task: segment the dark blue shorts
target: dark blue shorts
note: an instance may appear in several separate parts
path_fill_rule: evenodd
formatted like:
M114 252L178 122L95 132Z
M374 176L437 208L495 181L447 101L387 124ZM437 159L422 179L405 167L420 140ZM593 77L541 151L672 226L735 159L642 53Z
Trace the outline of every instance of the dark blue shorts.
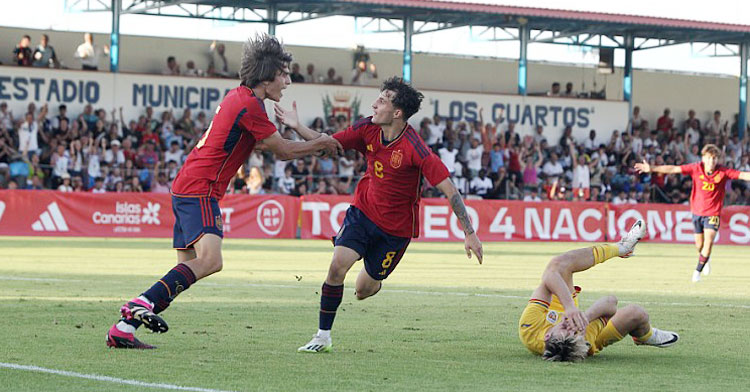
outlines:
M350 205L338 234L334 239L334 245L347 247L357 252L364 261L365 270L374 280L383 280L394 270L401 259L409 244L411 239L391 235L383 231L356 207Z
M173 240L173 247L176 249L189 249L206 233L217 235L223 239L222 221L221 212L216 199L208 197L181 197L172 195L172 202L173 212L175 216L175 220Z
M718 232L720 225L720 221L719 216L706 216L692 215L692 221L694 228L694 232L697 234L702 234L705 229L710 229L714 230Z

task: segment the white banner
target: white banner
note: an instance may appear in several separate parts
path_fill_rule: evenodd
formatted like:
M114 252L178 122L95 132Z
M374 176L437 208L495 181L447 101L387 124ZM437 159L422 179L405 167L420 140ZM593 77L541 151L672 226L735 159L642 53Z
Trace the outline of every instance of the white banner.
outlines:
M67 104L69 116L77 116L86 104L91 104L95 109L104 108L108 112L122 106L125 120L137 119L149 105L155 108L157 119L163 110L173 110L178 118L185 108L192 108L194 116L200 110L212 114L226 92L238 85L238 80L206 78L175 77L152 75L9 67L0 67L0 101L7 101L17 121L31 101L38 105L49 103L51 116L57 114L57 105ZM509 121L517 122L516 130L521 134L531 134L537 124L542 125L550 145L555 145L565 126L572 126L575 139L584 140L591 129L597 130L597 142L608 142L612 130L623 130L627 122L627 103L623 102L473 93L460 93L424 90L424 99L421 110L411 118L411 124L417 127L422 118L437 115L459 121L477 121L480 108L484 108L484 122L500 121L504 129ZM295 84L284 91L283 106L290 107L292 101L297 101L301 120L309 125L315 117L325 117L329 115L344 115L348 117L371 114L370 106L380 93L378 88L311 84ZM266 100L267 111L271 113L272 103Z

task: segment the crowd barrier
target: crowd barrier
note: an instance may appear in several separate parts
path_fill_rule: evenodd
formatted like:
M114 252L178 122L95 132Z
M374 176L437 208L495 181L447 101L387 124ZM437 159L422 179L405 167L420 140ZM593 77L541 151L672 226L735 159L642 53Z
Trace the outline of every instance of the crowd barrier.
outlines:
M498 200L466 200L466 206L476 231L483 241L609 241L618 239L636 219L645 219L648 227L647 242L693 243L692 216L687 205L648 204L615 205L608 203L584 202L529 202ZM170 195L150 193L112 193L102 194L38 191L0 190L0 235L25 236L68 236L168 238L172 236L174 219L171 209ZM331 239L338 231L353 196L314 195L295 197L280 195L227 195L220 203L224 231L227 238L284 238ZM420 241L461 241L464 234L446 199L422 199L420 210ZM722 210L718 244L750 244L750 206L729 206Z

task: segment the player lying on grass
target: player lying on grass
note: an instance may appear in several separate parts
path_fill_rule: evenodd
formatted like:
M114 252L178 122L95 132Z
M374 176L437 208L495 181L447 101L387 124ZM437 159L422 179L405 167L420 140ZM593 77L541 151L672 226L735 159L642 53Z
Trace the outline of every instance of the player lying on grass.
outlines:
M693 272L692 281L698 282L702 273L707 276L710 272L709 264L713 243L720 227L720 214L724 201L727 182L734 179L750 181L750 172L742 172L719 165L717 165L722 152L716 145L706 144L701 151L702 157L701 162L678 166L672 165L651 165L645 160L641 163L635 164L635 169L640 173L649 173L680 174L689 175L692 179L692 188L690 202L694 231L695 243L699 254L696 268Z
M465 233L465 251L469 258L473 252L482 263L482 245L474 231L461 196L450 179L448 170L442 162L426 145L419 135L406 121L419 110L423 95L400 78L395 77L384 81L379 96L372 105L373 116L361 119L344 131L333 135L345 149L354 149L365 155L368 165L366 173L357 185L354 202L347 212L340 230L334 241L335 247L327 278L322 285L318 332L309 343L299 348L299 352L327 352L333 347L330 334L336 311L342 301L345 275L357 260L364 259L364 266L356 280L355 295L360 300L373 296L381 289L383 280L396 268L411 240L419 236L419 205L422 175L446 196ZM277 105L276 112L278 120L295 129L307 141L316 134L298 122L296 106L291 110L285 110Z
M280 159L287 160L322 152L336 154L341 148L339 142L329 136L316 133L307 142L295 142L283 139L267 117L263 101L267 99L278 102L282 96L282 91L290 85L289 67L292 57L274 37L262 35L245 43L240 74L241 84L226 95L220 104L210 125L192 151L172 184L172 203L175 216L173 247L177 250L178 264L150 288L120 308L122 319L109 329L106 344L111 347L147 349L155 348L134 338L135 330L142 325L155 332L167 332L167 323L159 316L179 294L201 279L221 270L223 262L221 251L223 234L221 213L218 202L223 196L229 183L241 165L246 162L254 147L260 141Z
M648 313L639 305L630 305L617 309L617 300L613 295L599 299L584 312L578 308L578 295L581 289L573 284L573 274L586 270L611 258L618 256L624 258L631 256L636 244L646 234L646 228L643 222L638 220L618 244L606 244L569 251L552 259L547 266L542 276L542 282L532 295L519 320L519 337L526 348L550 361L579 361L622 339L626 335L631 335L635 344L662 347L672 346L680 337L674 332L664 331L651 327Z

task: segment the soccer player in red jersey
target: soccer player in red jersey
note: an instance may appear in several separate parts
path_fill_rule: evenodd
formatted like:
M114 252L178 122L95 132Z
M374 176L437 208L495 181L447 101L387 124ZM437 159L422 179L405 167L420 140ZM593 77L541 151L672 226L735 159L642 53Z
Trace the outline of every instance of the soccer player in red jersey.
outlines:
M198 280L221 270L222 266L221 244L223 236L221 214L218 203L223 196L231 179L260 141L280 159L287 160L321 152L336 154L341 148L340 143L327 135L315 134L306 142L295 142L283 139L267 117L263 101L267 99L278 102L282 96L282 91L290 85L289 67L292 57L275 37L262 34L244 45L240 74L241 84L226 95L220 104L210 125L191 152L172 185L172 204L176 220L174 228L173 247L177 250L178 264L146 291L121 307L121 320L111 327L107 335L107 345L111 347L147 349L155 348L134 338L135 330L142 325L155 332L167 332L167 323L159 316L182 291L186 290Z
M419 235L419 205L422 175L445 194L465 233L465 250L469 259L473 251L481 264L483 255L481 243L473 229L461 196L450 179L448 170L442 162L428 147L407 121L419 109L423 95L399 78L395 77L385 81L378 98L373 104L373 116L361 119L344 131L333 135L345 149L354 149L365 155L368 165L366 172L356 188L354 204L348 209L340 231L334 240L335 247L328 275L322 287L318 332L309 343L299 348L300 352L328 352L332 348L330 332L337 309L342 300L345 275L357 260L364 259L364 266L356 279L355 294L359 301L376 294L382 286L382 281L395 269L411 240ZM277 119L296 130L306 140L315 137L315 133L299 123L295 106L290 112L276 105Z
M701 151L703 161L681 166L670 165L651 166L647 161L635 164L635 168L638 172L645 173L651 172L669 174L681 174L690 175L692 179L692 187L690 203L694 228L695 243L699 253L698 263L692 277L692 282L699 282L701 273L708 275L710 271L709 262L714 240L719 229L720 221L720 212L722 208L725 195L727 181L733 179L750 181L750 172L743 172L718 165L718 162L721 152L717 146L712 144L707 144Z

